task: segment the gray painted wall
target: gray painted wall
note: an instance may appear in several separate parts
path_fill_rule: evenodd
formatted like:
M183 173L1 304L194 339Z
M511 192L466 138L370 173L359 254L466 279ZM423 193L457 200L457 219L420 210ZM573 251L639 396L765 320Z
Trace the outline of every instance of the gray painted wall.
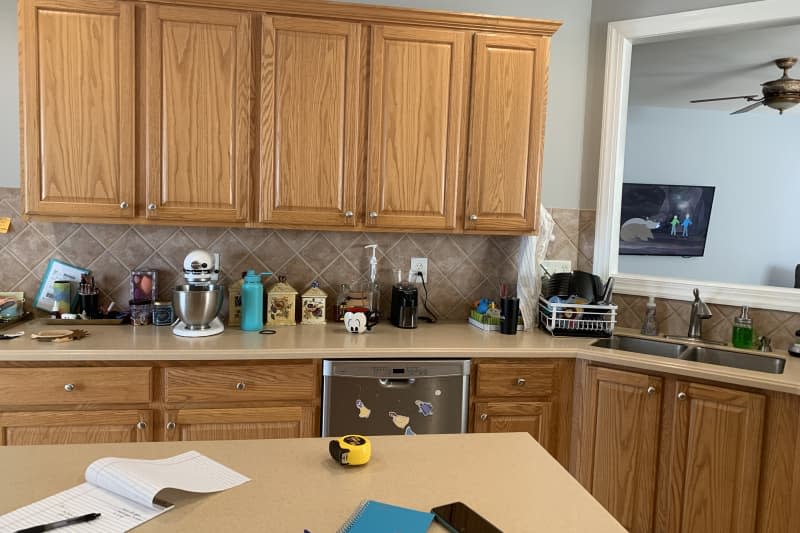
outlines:
M551 50L551 64L543 175L543 202L550 207L571 208L591 208L595 206L606 25L611 21L745 2L732 0L633 0L572 0L557 2L546 0L496 0L490 3L483 0L364 0L363 3L561 20L565 23L554 37ZM0 77L0 185L15 187L19 185L18 97L16 29L16 13L13 1L3 0L0 4Z
M704 257L686 257L619 256L619 272L756 285L793 287L800 240L796 227L796 197L786 191L798 191L797 170L800 166L800 155L797 151L800 116L757 113L733 116L724 111L653 107L629 107L624 180L630 183L658 183L680 185L716 186Z

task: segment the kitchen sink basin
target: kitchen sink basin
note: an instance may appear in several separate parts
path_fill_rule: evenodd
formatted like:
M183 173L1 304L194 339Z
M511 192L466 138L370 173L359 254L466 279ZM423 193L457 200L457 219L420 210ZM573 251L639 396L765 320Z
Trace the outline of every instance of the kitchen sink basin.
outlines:
M783 373L785 364L785 360L781 358L764 355L757 355L720 349L697 346L692 346L685 353L681 354L680 359L700 362L736 368L778 374Z
M671 342L633 337L619 336L613 336L609 338L600 339L592 343L592 346L683 360L705 363L741 369L777 374L783 373L785 365L785 359L767 355L759 355L703 346L682 344Z
M678 358L682 352L689 347L684 344L678 344L670 342L622 336L613 336L611 337L602 339L595 341L592 345L597 347L608 348L619 350L672 358Z

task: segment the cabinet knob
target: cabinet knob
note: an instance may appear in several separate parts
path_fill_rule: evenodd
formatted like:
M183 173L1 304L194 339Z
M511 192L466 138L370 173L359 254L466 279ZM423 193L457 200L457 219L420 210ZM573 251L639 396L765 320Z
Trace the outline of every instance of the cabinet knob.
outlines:
M344 212L344 216L347 218L351 218L354 216L354 212L350 210L348 210Z
M480 419L483 421L485 421L488 417L486 413L484 413L480 415Z
M64 390L67 392L71 392L75 389L75 385L71 383L68 383L64 385Z
M136 428L139 430L145 430L147 427L147 423L144 421L140 421L136 424Z
M246 389L246 384L243 382L239 382L235 385L235 389L239 391L242 391Z
M680 401L686 400L688 396L687 395L685 392L679 392L677 396L678 400L682 400Z
M378 213L375 211L370 211L369 213L369 217L373 219L378 217Z
M469 215L469 220L472 221L477 221L478 219L478 215L474 214L470 214L472 215Z
M166 430L171 431L173 431L176 427L176 423L173 421L168 421L166 425Z
M518 378L517 377L516 384L519 386L523 386L527 383L526 382L525 378L520 378L522 377Z
M155 211L157 207L155 203L149 203L147 207L148 210L151 211Z
M122 201L119 207L122 209L126 209L130 206L129 205L126 201Z
M647 395L654 395L656 392L656 388L653 386L649 386L646 391Z

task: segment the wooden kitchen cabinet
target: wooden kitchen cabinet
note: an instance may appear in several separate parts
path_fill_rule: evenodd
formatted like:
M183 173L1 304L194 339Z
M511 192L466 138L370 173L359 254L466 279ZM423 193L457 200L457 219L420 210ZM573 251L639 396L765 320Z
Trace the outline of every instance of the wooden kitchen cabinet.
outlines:
M165 368L162 373L164 406L162 436L163 440L226 440L264 438L319 437L320 428L318 414L320 387L320 369L318 363L310 360L272 361L263 364L203 365L178 366Z
M356 226L358 205L359 111L362 103L359 63L361 51L361 26L355 23L301 18L263 16L261 21L262 35L261 39L260 182L258 221L276 225L301 225L336 228Z
M0 412L0 445L78 444L105 443L143 442L152 440L153 417L151 410L69 410L65 411L46 411Z
M582 425L581 431L575 437L578 442L575 477L631 533L653 532L661 408L663 393L663 380L659 377L633 372L594 367L587 367L583 385L584 389L579 412Z
M19 0L20 50L20 89L22 156L22 184L25 214L120 218L134 217L135 191L135 21L133 3L110 0Z
M677 381L673 407L674 415L665 473L668 477L666 495L666 531L685 533L742 533L755 531L759 492L765 399L764 395L696 383Z
M722 533L755 531L757 508L765 503L760 493L763 431L766 401L764 395L731 388L680 380L670 376L659 377L635 372L581 365L577 380L581 409L574 425L576 450L573 472L577 479L631 532ZM771 471L768 477L774 485L786 481Z
M148 4L146 8L146 48L145 52L147 181L146 194L146 218L193 222L244 222L248 219L251 186L250 169L251 86L253 69L251 15L240 11Z
M371 47L366 223L368 228L390 228L400 230L452 230L456 227L457 193L466 79L467 35L464 31L383 25L373 25Z
M538 207L539 203L549 54L549 38L539 36L478 33L474 37L472 82L464 228L466 232L530 233L538 229Z
M471 420L470 429L474 432L507 432L524 431L529 433L563 465L567 465L569 448L569 421L571 417L571 402L574 361L565 359L478 359L473 366Z

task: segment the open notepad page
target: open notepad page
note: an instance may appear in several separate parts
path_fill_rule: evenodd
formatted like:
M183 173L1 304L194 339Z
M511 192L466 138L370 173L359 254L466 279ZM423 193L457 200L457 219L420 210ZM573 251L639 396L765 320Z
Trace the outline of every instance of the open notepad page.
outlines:
M90 513L101 513L100 518L80 525L81 531L103 533L128 531L164 512L172 507L161 507L155 503L155 496L162 490L170 488L199 493L217 492L228 489L249 481L246 477L192 450L167 459L147 460L116 458L103 458L92 463L85 472L86 483L44 499L0 517L0 531L14 530Z

